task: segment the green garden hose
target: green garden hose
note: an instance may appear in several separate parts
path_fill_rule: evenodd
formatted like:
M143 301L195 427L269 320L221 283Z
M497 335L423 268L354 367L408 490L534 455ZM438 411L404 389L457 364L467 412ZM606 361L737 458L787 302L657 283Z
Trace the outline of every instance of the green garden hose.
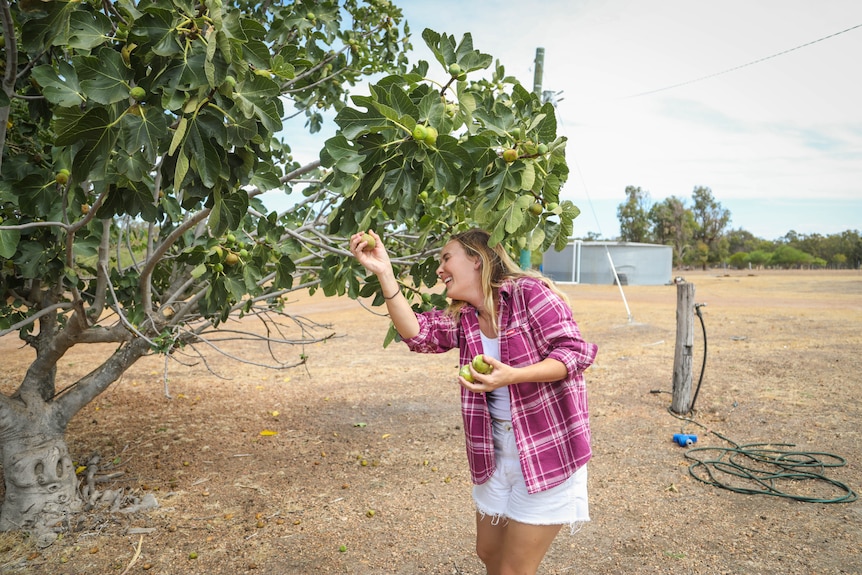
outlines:
M698 447L688 449L685 454L686 459L694 461L689 467L689 472L692 477L701 482L738 493L768 495L812 503L849 503L857 500L857 495L847 484L825 476L826 470L845 466L847 460L835 454L826 452L811 452L788 450L795 444L756 443L741 445L689 418L678 416L669 410L672 415L687 422L697 425L730 444L732 447ZM716 454L711 456L699 457L707 454Z

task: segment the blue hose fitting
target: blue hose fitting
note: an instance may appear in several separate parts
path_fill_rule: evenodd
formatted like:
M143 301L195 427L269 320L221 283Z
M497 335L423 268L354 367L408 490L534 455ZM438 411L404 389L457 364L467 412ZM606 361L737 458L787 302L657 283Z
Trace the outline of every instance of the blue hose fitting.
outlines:
M673 441L682 447L686 447L691 445L697 442L697 435L691 434L677 433L673 435Z

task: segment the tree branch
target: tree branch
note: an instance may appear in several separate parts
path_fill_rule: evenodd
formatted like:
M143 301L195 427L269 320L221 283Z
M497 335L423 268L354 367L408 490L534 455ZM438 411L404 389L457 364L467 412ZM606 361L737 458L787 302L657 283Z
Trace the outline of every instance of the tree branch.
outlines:
M5 73L2 80L2 89L10 100L14 94L14 89L18 64L17 38L8 0L0 0L0 22L5 40ZM2 106L0 110L0 168L2 168L2 159L4 154L8 121L10 112L10 106Z
M140 276L140 284L142 291L143 304L147 314L152 311L152 294L150 284L150 280L153 270L162 257L168 250L185 232L206 219L211 212L211 208L206 208L196 213L185 221L169 234L153 251L146 262Z
M98 250L97 261L97 275L96 286L93 303L89 311L89 316L95 320L102 316L106 302L107 288L109 277L106 272L107 264L110 254L110 233L112 225L112 219L102 219L102 236Z
M42 309L20 321L6 329L0 331L0 337L7 335L35 322L39 319L44 316L62 309L71 309L74 305L70 302L61 302Z

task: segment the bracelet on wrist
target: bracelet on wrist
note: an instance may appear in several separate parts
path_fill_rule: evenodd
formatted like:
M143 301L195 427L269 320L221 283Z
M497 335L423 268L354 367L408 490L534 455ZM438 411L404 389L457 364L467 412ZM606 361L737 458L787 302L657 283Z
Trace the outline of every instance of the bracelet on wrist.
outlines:
M381 295L383 295L385 301L386 300L390 300L394 298L401 293L399 288L393 295L389 296L388 297L384 295L381 289Z

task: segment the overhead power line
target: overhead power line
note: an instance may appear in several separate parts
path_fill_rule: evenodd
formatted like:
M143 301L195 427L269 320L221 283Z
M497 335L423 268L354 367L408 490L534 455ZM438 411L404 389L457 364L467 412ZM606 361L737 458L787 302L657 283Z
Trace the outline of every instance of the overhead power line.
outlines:
M792 52L840 35L862 27L862 23L849 28L794 47L759 59L718 72L690 80L661 88L635 94L625 97L624 99L634 98L652 94L688 85L706 80L742 69Z

